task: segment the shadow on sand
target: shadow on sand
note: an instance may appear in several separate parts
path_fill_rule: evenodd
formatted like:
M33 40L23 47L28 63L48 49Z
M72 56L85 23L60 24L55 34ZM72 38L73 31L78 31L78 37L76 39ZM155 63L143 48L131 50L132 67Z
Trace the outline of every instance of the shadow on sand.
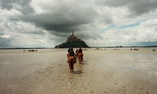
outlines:
M89 65L87 63L81 62L83 63L79 63L79 64L84 65Z
M73 74L80 74L84 73L80 70L76 70L78 71L74 71Z

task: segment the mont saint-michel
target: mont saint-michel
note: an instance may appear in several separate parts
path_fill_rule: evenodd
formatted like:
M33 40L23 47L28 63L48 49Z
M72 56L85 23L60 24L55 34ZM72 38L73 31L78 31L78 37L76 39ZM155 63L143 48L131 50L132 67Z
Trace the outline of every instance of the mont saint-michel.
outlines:
M89 47L84 41L80 39L75 36L74 37L74 33L72 30L72 35L71 35L67 38L66 42L63 43L59 45L56 45L55 48L63 48L76 47L80 47L89 48Z

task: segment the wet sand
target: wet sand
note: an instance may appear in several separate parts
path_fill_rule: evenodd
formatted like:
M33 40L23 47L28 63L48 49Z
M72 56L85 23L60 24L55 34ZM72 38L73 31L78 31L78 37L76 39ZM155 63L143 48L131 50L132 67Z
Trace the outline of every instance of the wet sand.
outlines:
M89 49L86 51L84 51L84 60L82 64L76 63L75 66L74 73L69 73L69 68L66 62L67 58L66 56L67 52L67 48L62 50L51 51L26 52L6 52L0 53L0 94L156 94L157 92L157 80L156 82L157 76L157 58L156 60L157 53L150 50L146 51L142 49L138 51L122 50L99 50Z

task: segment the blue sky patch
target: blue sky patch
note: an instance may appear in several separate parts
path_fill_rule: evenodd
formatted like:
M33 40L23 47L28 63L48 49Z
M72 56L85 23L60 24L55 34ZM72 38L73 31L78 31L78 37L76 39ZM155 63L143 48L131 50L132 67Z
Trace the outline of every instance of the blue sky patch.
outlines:
M122 29L132 27L138 26L140 23L136 23L132 24L120 26L117 28Z
M101 33L102 33L110 29L117 28L117 29L121 29L133 27L137 26L142 22L140 22L131 24L126 25L118 26L114 24L112 24L106 28L104 29L102 29Z
M9 20L11 23L14 23L14 25L19 25L15 22L17 21Z

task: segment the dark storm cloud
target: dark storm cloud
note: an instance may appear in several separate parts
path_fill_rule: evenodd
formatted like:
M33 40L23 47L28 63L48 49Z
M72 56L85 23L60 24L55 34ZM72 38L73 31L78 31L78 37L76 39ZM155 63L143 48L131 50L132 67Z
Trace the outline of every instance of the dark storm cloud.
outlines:
M64 12L59 12L59 10L56 14L48 13L40 14L25 16L21 16L20 19L27 22L34 23L37 27L41 27L46 30L50 30L58 32L68 32L72 30L78 31L80 28L79 26L86 24L92 23L94 19L95 15L96 17L96 13L93 9L92 11L91 9L92 13L91 15L88 15L86 11L82 11L83 10L79 11L76 11L72 13Z
M28 4L31 0L1 0L2 5L1 3L1 8L5 9L5 8L9 10L13 8L14 7L10 4L15 3L16 3L22 6L24 6Z
M79 3L77 1L67 3L67 5L61 1L61 2L56 0L52 1L54 4L55 5L52 5L48 3L47 2L45 7L45 5L41 3L41 5L36 1L35 0L32 6L31 3L34 1L29 0L3 0L2 3L2 9L6 10L7 8L8 12L13 10L17 11L22 14L15 16L8 16L9 21L17 22L22 22L23 25L27 25L28 26L21 27L21 25L16 25L14 26L18 29L13 29L13 31L18 33L22 32L22 34L39 34L44 32L41 30L46 30L50 34L56 36L54 37L58 37L56 39L52 39L57 43L60 43L66 40L66 39L70 34L71 36L71 32L73 29L76 34L76 32L80 32L83 28L84 31L86 29L81 27L83 26L92 23L93 23L97 15L98 15L96 10L93 8L91 4L88 4L84 3L84 1L81 1L82 3L77 4ZM43 29L36 32L35 28L34 31L31 30L31 26L29 25L24 23L24 22L29 23L38 28ZM81 32L85 35L80 38L85 37L91 37L85 32ZM4 38L3 40L8 42L8 47L10 42L11 44L11 41L7 41L10 38L6 39ZM24 30L25 27L29 29L26 30ZM2 44L7 46L7 44L3 43ZM42 9L42 12L40 12L40 9ZM12 25L11 28L13 28ZM30 28L28 27L29 26L30 26Z
M22 12L23 14L27 15L34 12L34 10L30 7L29 2L32 0L1 0L1 8L4 9L10 10L16 7L18 6L16 5L20 5L21 7L21 9L16 9Z
M146 0L142 1L142 0L139 1L134 3L130 6L130 10L133 11L134 14L137 15L151 12L155 10L156 8L157 10L157 0L151 0L153 1Z
M83 6L86 8L76 7L71 4L65 6L64 4L62 5L57 5L57 7L50 9L53 10L47 13L43 13L35 14L34 8L30 6L30 4L31 0L2 0L2 7L3 9L7 9L9 10L15 8L13 5L14 4L18 4L23 7L20 9L15 9L18 10L25 15L15 18L10 18L8 19L16 21L20 20L34 24L37 27L42 28L49 31L50 32L71 32L72 30L79 31L80 31L82 25L88 24L93 22L95 17L97 16L97 13L94 8L90 7L89 5L89 7ZM50 6L49 4L46 6ZM88 4L86 5L88 6Z
M123 6L128 8L132 13L132 15L139 15L153 11L156 9L157 9L157 0L95 0L95 3L99 5L103 5L111 7L123 7Z

